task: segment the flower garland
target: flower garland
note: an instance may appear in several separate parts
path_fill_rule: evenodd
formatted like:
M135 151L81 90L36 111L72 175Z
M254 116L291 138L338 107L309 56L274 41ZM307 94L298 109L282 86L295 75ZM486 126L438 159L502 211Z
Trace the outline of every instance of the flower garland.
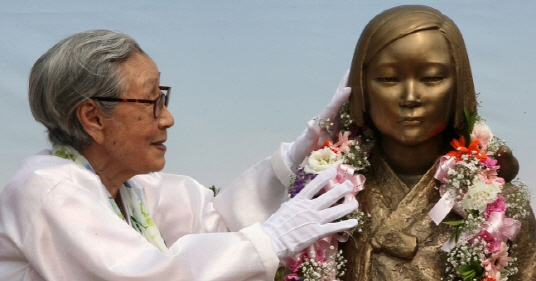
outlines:
M294 197L312 180L321 172L331 167L337 168L337 177L319 192L323 193L334 187L334 185L349 180L355 185L353 191L344 197L343 203L355 199L355 195L364 188L365 178L360 172L365 171L370 165L368 158L370 150L373 146L374 141L371 130L360 130L359 134L351 135L350 125L352 121L348 113L348 103L345 103L341 112L341 119L344 129L338 133L337 141L335 143L329 138L321 148L312 152L304 161L291 181L289 192L289 197ZM337 280L345 274L345 261L342 255L342 251L338 249L338 242L345 242L348 238L349 232L344 235L332 234L317 241L312 245L293 256L282 261L289 272L280 278L286 281L300 281L304 280L327 281ZM368 216L363 213L356 211L345 218L358 218L359 224L353 231L360 231ZM329 120L316 120L323 129L329 132Z
M446 280L456 280L503 281L518 271L514 264L516 260L509 256L509 250L516 246L511 243L521 228L518 220L528 215L527 207L531 196L526 185L518 180L507 183L496 174L499 168L495 155L504 142L492 135L489 129L477 115L471 116L466 113L467 130L460 133L461 137L450 142L454 150L441 157L435 176L440 183L439 191L442 197L429 214L439 224L451 210L461 216L462 220L444 223L456 227L453 236L442 248L447 253ZM328 139L321 148L312 152L304 161L291 181L289 192L289 197L294 197L320 172L330 167L336 167L338 176L320 192L325 192L337 184L349 179L355 184L354 190L344 198L344 201L353 200L356 194L363 189L365 178L362 174L370 165L368 157L375 142L371 130L354 126L349 113L348 101L341 109L340 114L342 129L338 134L337 142ZM338 242L345 242L350 233L359 232L371 215L356 211L345 218L357 218L360 224L344 236L335 234L321 239L294 256L282 261L287 270L278 280L292 281L313 280L317 281L336 280L344 275L346 261L342 256L342 251L338 249ZM316 120L322 128L329 132L329 121ZM350 133L357 132L356 136Z
M451 281L457 280L502 281L506 280L519 270L515 267L516 259L511 257L509 250L515 246L512 242L520 231L521 223L517 220L528 215L527 207L531 196L526 185L518 179L506 184L504 179L498 176L499 165L494 157L498 154L498 149L505 143L492 134L489 128L479 116L469 117L466 112L467 131L472 133L461 133L461 138L451 140L451 145L454 149L441 158L434 177L441 183L439 190L442 197L430 212L431 217L438 225L451 210L460 215L462 220L443 222L456 228L451 239L445 243L442 249L447 252L446 273L446 280Z

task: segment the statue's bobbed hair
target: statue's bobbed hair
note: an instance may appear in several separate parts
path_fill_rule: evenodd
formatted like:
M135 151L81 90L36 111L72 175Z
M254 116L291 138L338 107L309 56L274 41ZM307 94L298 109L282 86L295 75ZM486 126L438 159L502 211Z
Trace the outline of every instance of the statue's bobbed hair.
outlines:
M358 126L370 125L367 117L368 103L365 81L365 70L367 65L378 52L393 42L407 35L426 30L438 30L446 39L454 61L455 79L454 115L451 125L455 129L464 129L464 107L471 113L476 112L476 96L468 56L463 38L458 28L452 20L438 11L428 6L409 5L395 7L384 11L373 18L364 29L358 41L351 66L348 85L353 89L350 98L350 113Z

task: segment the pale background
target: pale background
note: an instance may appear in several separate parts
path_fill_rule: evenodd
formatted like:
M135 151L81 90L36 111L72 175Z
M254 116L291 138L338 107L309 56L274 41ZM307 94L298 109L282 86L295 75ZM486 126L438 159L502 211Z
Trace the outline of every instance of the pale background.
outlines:
M27 103L27 78L31 67L40 55L64 37L87 29L108 29L121 31L131 35L154 60L162 73L162 85L173 86L170 108L175 118L175 125L169 132L166 172L190 175L205 185L225 186L240 173L275 150L281 141L292 141L303 129L307 120L315 116L331 98L341 76L349 67L355 45L362 29L373 16L392 6L409 3L427 4L440 10L455 21L464 35L472 66L476 88L483 105L480 112L495 133L508 142L521 164L520 177L536 190L536 149L531 148L535 137L536 105L536 50L536 2L530 1L295 1L0 1L0 189L8 182L21 159L49 147L44 128L33 120Z

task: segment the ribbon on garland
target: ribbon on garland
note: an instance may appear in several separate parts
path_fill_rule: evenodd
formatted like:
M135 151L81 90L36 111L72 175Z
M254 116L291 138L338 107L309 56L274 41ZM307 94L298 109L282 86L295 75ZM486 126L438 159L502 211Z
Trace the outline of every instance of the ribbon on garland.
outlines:
M343 203L345 203L355 199L355 195L364 189L364 186L366 178L361 174L354 174L355 168L352 166L345 164L340 164L337 169L337 174L335 178L329 181L327 185L324 187L324 191L327 191L333 188L338 184L345 182L347 180L351 182L354 186L352 192L348 194L344 197Z
M519 221L512 218L507 218L504 212L491 212L485 224L486 225L485 230L491 234L495 239L504 242L508 240L513 241L519 232L521 228L521 224Z

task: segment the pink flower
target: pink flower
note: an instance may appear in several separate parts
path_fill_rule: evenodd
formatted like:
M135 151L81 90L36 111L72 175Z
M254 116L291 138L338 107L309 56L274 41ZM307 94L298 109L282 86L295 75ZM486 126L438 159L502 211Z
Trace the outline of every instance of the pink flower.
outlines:
M487 248L490 253L494 253L498 251L500 249L502 242L503 241L497 240L488 232L489 231L483 230L481 232L474 236L476 237L474 238L478 238L484 241L489 244L489 247Z
M485 151L487 148L489 141L492 139L493 135L490 129L486 124L479 122L480 123L475 123L473 130L471 134L471 140L479 140L480 142L481 149Z
M494 202L487 205L484 216L485 216L486 220L492 212L505 212L505 211L507 207L505 203L504 202L504 197L498 193L497 198Z
M484 183L489 184L496 184L501 186L505 184L505 182L503 178L500 177L499 178L496 170L485 170L478 174L479 179L483 181Z
M350 131L340 131L338 135L338 142L332 145L330 145L330 149L336 153L340 153L343 152L345 153L350 151L350 146L354 144L356 140L349 140Z
M486 271L485 276L499 280L501 280L501 273L504 267L508 265L508 263L513 259L510 257L508 257L508 246L502 241L500 248L496 253L492 254L490 258L482 260L482 265Z
M490 157L488 157L480 161L480 164L487 166L488 168L496 170L500 168L500 165L497 165L497 160Z
M496 240L495 239L488 231L484 230L482 231L476 235L475 234L475 238L479 238L487 243L492 243Z
M505 183L504 179L500 177L498 177L498 175L497 171L500 167L499 165L495 165L497 164L497 160L487 157L487 158L480 161L480 164L486 167L478 176L483 181L487 184L495 183L500 185L504 185Z
M303 262L302 259L306 256L303 251L295 255L282 260L283 265L287 268L291 270L293 272L297 272L297 271L302 263Z

